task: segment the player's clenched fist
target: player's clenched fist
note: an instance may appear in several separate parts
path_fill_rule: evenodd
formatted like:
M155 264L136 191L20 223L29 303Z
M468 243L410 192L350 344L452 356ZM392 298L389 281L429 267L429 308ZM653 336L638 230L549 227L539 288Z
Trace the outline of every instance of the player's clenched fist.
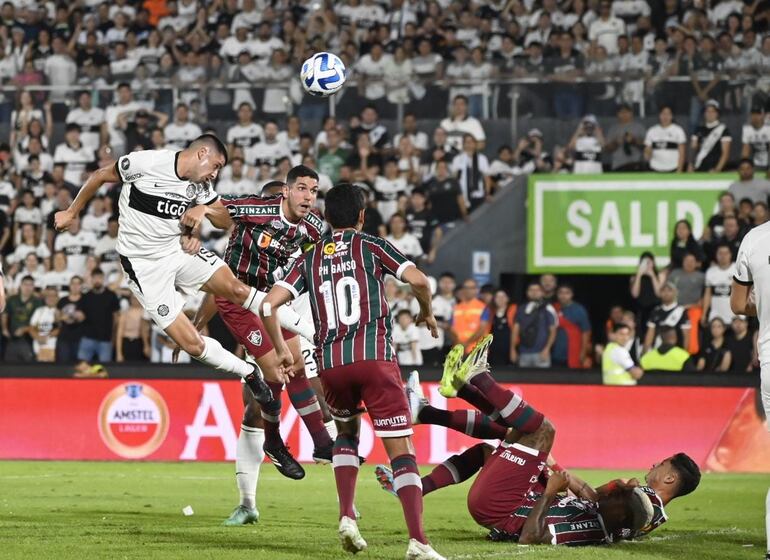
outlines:
M196 233L200 228L201 224L207 213L208 209L207 205L198 205L185 211L185 212L180 219L180 223L184 226L191 228L193 233Z
M68 209L56 212L54 216L54 224L55 228L58 232L62 232L68 230L72 222L75 217L75 213Z

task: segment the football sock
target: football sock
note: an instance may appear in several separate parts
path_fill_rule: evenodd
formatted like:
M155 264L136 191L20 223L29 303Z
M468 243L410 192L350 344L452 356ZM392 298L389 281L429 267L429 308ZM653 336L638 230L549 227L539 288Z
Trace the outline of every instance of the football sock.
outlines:
M286 329L292 332L302 336L311 341L314 340L315 329L311 321L302 317L289 305L282 305L278 310L278 318L281 326ZM261 304L267 294L261 292L252 287L249 294L241 306L255 314L259 315Z
M358 446L358 438L339 434L334 443L332 462L340 507L340 519L345 516L355 521L356 517L354 509L355 487L359 469Z
M236 374L241 377L245 377L252 373L254 369L253 366L242 360L224 348L217 340L203 335L204 347L203 353L199 356L192 356L197 360L214 368L219 371Z
M495 408L473 384L465 384L458 390L457 395L477 409L494 420L499 419L499 413Z
M526 403L519 396L497 384L488 372L482 372L472 377L471 382L495 408L499 410L501 419L509 426L523 433L532 433L538 429L543 422L544 416Z
M281 392L283 388L283 384L275 382L267 382L273 394L274 400L267 405L261 405L261 415L264 425L265 442L271 445L276 445L282 441L280 433Z
M325 423L325 427L332 441L335 441L337 437L338 433L336 424L334 420L330 420L330 421Z
M316 395L303 371L297 373L291 378L286 387L290 401L300 416L312 438L316 448L327 447L332 445L333 441L330 436L323 421L323 415Z
M422 519L423 505L423 491L415 456L411 454L404 454L391 459L391 466L394 478L393 487L397 494L401 503L410 539L415 539L421 543L426 544L427 540L424 532Z
M264 458L263 446L265 434L263 429L241 425L241 430L238 437L236 452L236 480L240 496L240 505L249 508L256 508L256 490L260 468Z
M427 405L422 408L418 416L421 423L444 426L479 439L503 439L507 433L507 428L496 423L477 410L467 410L447 411Z
M447 486L460 483L466 480L483 467L484 461L484 452L485 444L480 443L459 454L453 455L445 461L434 468L430 474L422 478L423 495Z

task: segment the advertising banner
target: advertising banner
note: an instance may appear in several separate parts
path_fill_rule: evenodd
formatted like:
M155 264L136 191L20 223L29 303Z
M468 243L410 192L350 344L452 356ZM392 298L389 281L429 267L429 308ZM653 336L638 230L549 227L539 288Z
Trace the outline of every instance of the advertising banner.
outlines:
M694 235L697 240L717 207L718 194L738 178L732 174L616 174L591 175L531 175L529 179L528 214L528 273L630 273L635 272L641 252L650 251L655 255L659 267L667 265L674 225L679 219L688 219L692 226Z
M219 461L234 460L242 413L241 384L236 381L190 380L98 380L10 379L0 379L0 459ZM682 450L709 469L770 472L770 453L744 452L748 447L770 449L770 438L756 413L754 388L621 387L554 385L506 385L548 416L557 429L554 454L562 465L574 468L614 468L645 469L654 462ZM415 445L420 463L438 463L476 443L474 439L441 426L415 426ZM281 433L301 461L312 461L313 442L287 398L283 401ZM388 462L381 443L375 439L369 419L364 414L359 452L371 463ZM422 386L432 405L442 408L466 409L471 407L459 399L444 400L434 382Z

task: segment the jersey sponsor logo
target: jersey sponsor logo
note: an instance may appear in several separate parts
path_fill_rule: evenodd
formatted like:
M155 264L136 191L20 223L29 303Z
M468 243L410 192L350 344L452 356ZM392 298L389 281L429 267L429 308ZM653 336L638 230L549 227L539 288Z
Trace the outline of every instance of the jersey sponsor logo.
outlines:
M514 454L509 450L505 449L500 455L500 458L516 464L520 466L524 466L527 464L525 459Z
M147 194L142 192L133 185L129 197L129 207L146 214L152 215L164 219L178 220L186 210L188 205L186 201L176 201L165 198Z
M103 442L112 452L121 457L131 459L141 459L151 454L161 446L167 435L169 427L169 413L168 408L161 394L147 384L126 383L117 386L107 393L101 404L97 415L99 431Z
M247 338L252 345L256 346L261 346L263 339L262 334L260 330L250 332Z
M125 181L128 182L130 182L142 177L142 173L135 173L125 177Z
M258 239L257 243L258 247L262 249L273 248L280 249L281 245L280 241L276 240L270 235L265 233L261 233Z
M332 256L338 254L347 253L349 249L349 244L344 241L333 241L324 245L323 250L323 254L326 256Z
M239 206L231 205L227 208L231 216L236 216L240 215L245 216L270 216L279 214L279 206L259 206L247 205Z
M162 304L158 306L157 311L160 316L164 317L168 315L169 311L168 305Z
M373 423L376 428L388 428L406 426L408 423L406 415L399 415L388 418L378 419L373 419Z

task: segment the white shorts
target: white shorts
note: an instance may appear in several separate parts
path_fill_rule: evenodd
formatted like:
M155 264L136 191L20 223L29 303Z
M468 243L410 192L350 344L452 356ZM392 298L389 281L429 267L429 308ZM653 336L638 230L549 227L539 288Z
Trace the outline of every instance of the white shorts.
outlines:
M188 294L195 294L205 284L218 269L227 265L224 261L211 251L201 248L197 255L190 255L180 250L172 255L157 259L120 256L120 261L128 280L128 284L130 289L156 324L164 330L172 324L184 307L185 299L178 291Z

